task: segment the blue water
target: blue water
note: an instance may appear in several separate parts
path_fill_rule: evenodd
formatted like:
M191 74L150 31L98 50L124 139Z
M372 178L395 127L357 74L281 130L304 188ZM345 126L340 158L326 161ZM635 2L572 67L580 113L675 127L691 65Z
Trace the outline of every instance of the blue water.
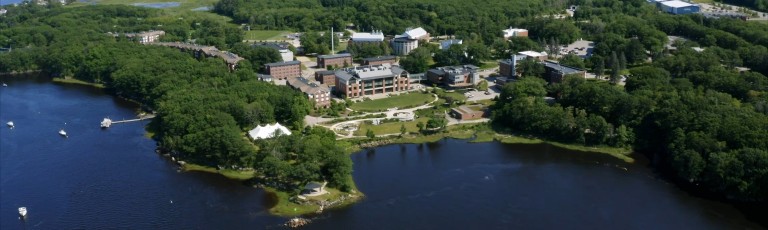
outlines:
M23 2L25 0L0 0L0 5L9 5Z
M632 165L605 155L570 151L547 145L511 145L496 143L474 143L450 139L428 144L390 145L351 154L354 165L354 177L358 187L366 196L362 201L349 207L328 211L316 217L306 229L756 229L762 228L746 219L741 212L729 204L693 197L656 176L642 160ZM134 117L136 106L90 87L54 84L45 79L0 78L9 87L0 87L0 198L0 229L277 229L287 218L270 216L267 210L274 202L271 196L261 190L214 174L178 172L177 166L154 151L156 143L145 136L146 121L118 124L102 131L98 123L107 116L115 120ZM18 219L17 209L20 205L28 207L29 217L24 221ZM60 137L57 132L62 127L68 132L69 138ZM13 120L17 128L9 129L4 123Z

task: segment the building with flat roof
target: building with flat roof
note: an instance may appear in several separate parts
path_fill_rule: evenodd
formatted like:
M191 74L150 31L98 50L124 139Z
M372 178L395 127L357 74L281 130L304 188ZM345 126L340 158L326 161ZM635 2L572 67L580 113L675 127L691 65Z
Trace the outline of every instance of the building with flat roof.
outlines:
M478 119L483 117L485 113L480 106L471 106L463 105L455 108L451 108L450 115L453 117L460 120L467 120Z
M335 71L331 71L327 70L325 71L317 71L314 76L316 81L320 82L322 84L329 86L335 86L335 80L336 76L335 75Z
M511 37L528 37L528 30L524 29L516 28L509 27L511 28L503 30L503 38L507 39Z
M290 61L288 62L281 62L271 63L265 64L265 73L272 76L274 79L281 80L289 78L301 76L301 61Z
M541 60L536 57L532 57L527 55L518 54L516 55L512 55L510 59L506 59L499 61L499 74L503 77L507 77L509 78L514 77L517 75L516 68L517 63L527 58L534 58L537 60Z
M545 76L550 83L557 83L562 82L565 76L569 75L574 76L578 76L586 79L586 71L584 70L572 67L561 65L557 62L551 61L544 61L543 63L545 67Z
M700 11L700 7L698 4L694 4L682 1L673 0L671 1L666 1L658 2L657 5L662 11L667 13L679 15L682 14L689 14L696 13Z
M384 40L384 36L382 32L380 31L373 31L369 33L364 32L358 33L353 33L350 37L350 41L353 42L383 42Z
M462 88L473 87L479 82L480 78L478 73L479 67L472 65L465 65L461 66L452 66L440 67L428 70L426 74L428 79L431 83L445 86L451 88Z
M397 57L395 56L380 56L376 57L362 58L362 65L375 65L386 64L395 65L397 62Z
M340 69L335 71L336 81L336 89L344 98L355 98L370 95L391 93L409 90L408 89L410 85L408 72L398 66L392 66L388 64L383 64L379 65L373 65L361 66L350 68Z
M316 109L321 107L326 108L330 106L330 102L331 98L330 93L330 89L326 86L303 77L297 77L293 78L289 78L287 81L287 85L291 87L300 91L306 95L310 101L314 102Z
M128 38L134 39L135 40L142 44L146 44L155 42L159 41L159 37L165 34L165 32L163 31L144 31L146 32L132 33L127 33L124 35Z
M338 68L351 66L353 63L351 54L347 53L341 53L343 54L321 55L317 56L317 67L322 68L327 68L327 66L334 66Z
M283 61L286 62L293 61L294 59L294 53L288 48L292 45L286 42L258 42L253 44L252 45L252 46L257 47L265 47L274 49L278 51Z

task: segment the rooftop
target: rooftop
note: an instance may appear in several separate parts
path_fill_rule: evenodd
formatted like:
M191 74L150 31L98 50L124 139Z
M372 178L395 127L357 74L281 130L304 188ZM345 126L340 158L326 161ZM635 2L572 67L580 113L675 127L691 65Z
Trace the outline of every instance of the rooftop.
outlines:
M373 79L396 76L401 74L406 71L397 66L393 66L386 64L360 66L356 67L341 69L336 71L336 76L346 81L347 81L353 78L358 78L364 80Z
M351 57L351 54L349 53L340 53L340 54L322 55L317 56L318 58L327 59L340 58L347 57Z
M547 54L543 52L527 51L523 51L518 53L519 54L531 57L538 57L547 56Z
M253 129L248 132L248 134L251 138L255 140L260 139L266 139L278 136L279 135L291 135L290 130L283 126L278 123L273 124L275 125L268 124L264 126L259 125Z
M295 65L299 65L302 63L299 61L289 61L287 62L281 62L269 63L265 64L265 66L274 67L280 66Z
M673 0L671 1L665 1L661 2L661 4L669 7L679 8L680 7L686 7L696 5L690 3L677 0Z
M315 95L316 94L330 93L330 89L326 86L310 80L306 78L302 77L297 77L293 78L288 78L288 84L293 87L298 89L303 93Z
M351 40L354 41L382 41L384 40L384 36L382 32L380 31L374 31L370 33L353 33L351 36Z
M429 33L421 27L416 27L418 28L407 28L405 32L400 36L402 37L406 37L409 39L416 40L424 38L429 35Z
M370 62L373 61L378 61L387 60L396 59L396 56L380 56L376 57L372 57L364 58L361 60Z
M579 69L562 65L561 66L558 62L550 61L546 61L543 63L545 67L553 69L564 74L564 75L580 73L584 71L584 70Z

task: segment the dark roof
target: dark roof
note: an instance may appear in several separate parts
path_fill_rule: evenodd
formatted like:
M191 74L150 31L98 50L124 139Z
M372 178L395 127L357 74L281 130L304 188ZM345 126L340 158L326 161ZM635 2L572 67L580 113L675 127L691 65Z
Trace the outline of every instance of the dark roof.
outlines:
M323 85L309 80L303 77L293 77L288 79L287 83L291 86L298 89L302 92L309 94L327 93L331 92L329 88Z
M315 182L310 182L306 184L305 189L310 190L321 189L324 185L323 183Z
M389 60L396 59L396 56L379 56L377 57L372 57L361 59L364 61L371 62L376 61Z
M546 61L543 63L547 69L548 68L558 71L565 75L572 74L580 73L584 71L584 70L579 69L562 65L556 62L550 61Z
M295 65L299 65L302 63L299 61L287 61L289 62L284 62L268 63L264 65L267 66L274 67L278 66Z
M285 50L289 49L290 44L289 43L281 42L258 42L251 45L255 47L258 46L259 46L271 48L279 50Z
M347 53L342 53L338 54L328 55L323 55L317 56L317 58L328 59L336 58L351 57L351 54Z
M328 70L322 70L324 71L319 71L315 73L322 76L325 75L332 75L336 72Z
M257 77L263 79L271 79L272 77L271 75L263 74L257 74Z

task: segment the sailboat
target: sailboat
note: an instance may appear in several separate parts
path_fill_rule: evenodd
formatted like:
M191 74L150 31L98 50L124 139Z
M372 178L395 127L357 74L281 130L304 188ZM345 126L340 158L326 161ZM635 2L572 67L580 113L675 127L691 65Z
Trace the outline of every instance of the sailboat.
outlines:
M68 137L67 133L65 133L67 132L63 130L65 129L62 129L58 132L61 136Z
M25 207L19 207L18 210L19 214L21 218L25 218L27 215L27 208Z
M109 128L112 123L112 120L108 118L104 118L102 122L101 123L101 128Z

